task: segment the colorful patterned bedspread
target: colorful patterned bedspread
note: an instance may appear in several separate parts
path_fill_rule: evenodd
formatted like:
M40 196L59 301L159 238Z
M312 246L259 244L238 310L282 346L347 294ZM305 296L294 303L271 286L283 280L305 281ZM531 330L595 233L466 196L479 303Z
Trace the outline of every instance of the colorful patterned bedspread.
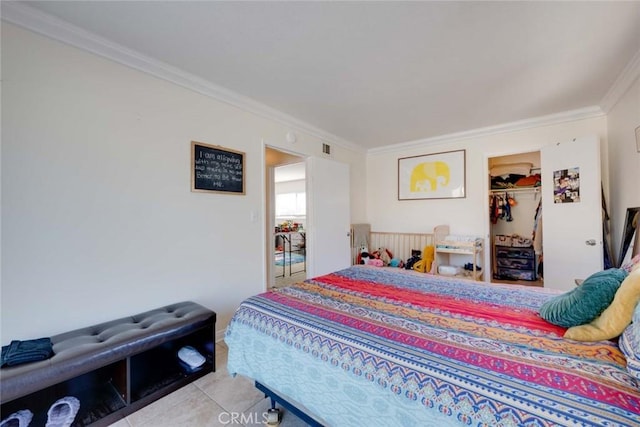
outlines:
M553 425L640 426L640 384L626 372L624 357L615 342L581 343L563 339L564 329L548 323L537 315L539 306L556 293L548 290L514 285L488 284L394 269L355 266L350 268L250 298L241 305L230 322L225 339L229 347L228 370L260 381L303 405L323 422L331 426L394 425L548 426Z

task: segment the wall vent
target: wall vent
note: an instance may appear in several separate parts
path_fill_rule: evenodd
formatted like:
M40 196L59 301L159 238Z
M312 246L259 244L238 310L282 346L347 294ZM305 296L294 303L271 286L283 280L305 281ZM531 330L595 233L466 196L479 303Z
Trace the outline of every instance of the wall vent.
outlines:
M323 143L322 148L322 152L327 155L331 155L331 149L329 144Z

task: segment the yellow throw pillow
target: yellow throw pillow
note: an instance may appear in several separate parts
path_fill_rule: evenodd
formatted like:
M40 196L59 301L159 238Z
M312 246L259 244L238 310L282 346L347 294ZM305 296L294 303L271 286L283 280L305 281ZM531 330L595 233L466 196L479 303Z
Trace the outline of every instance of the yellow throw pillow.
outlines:
M638 263L622 283L617 291L611 304L602 312L600 316L588 324L571 327L565 332L564 337L578 341L598 341L611 339L620 335L631 322L634 310L637 304L640 300L640 265Z

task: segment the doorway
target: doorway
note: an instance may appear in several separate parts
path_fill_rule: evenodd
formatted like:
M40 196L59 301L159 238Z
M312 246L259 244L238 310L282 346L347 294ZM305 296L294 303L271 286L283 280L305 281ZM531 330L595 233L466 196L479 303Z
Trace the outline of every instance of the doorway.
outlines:
M306 278L306 231L308 222L306 216L306 167L304 162L300 162L274 167L275 221L274 229L275 265L276 274L275 279L275 287L284 287Z
M306 279L307 248L306 185L306 169L305 158L299 155L282 151L271 147L265 147L266 170L267 174L266 181L267 185L266 198L267 213L266 218L267 263L268 279L267 288L279 288Z
M492 282L518 284L542 287L543 281L542 220L540 151L516 154L488 158L489 181L490 255L490 277Z

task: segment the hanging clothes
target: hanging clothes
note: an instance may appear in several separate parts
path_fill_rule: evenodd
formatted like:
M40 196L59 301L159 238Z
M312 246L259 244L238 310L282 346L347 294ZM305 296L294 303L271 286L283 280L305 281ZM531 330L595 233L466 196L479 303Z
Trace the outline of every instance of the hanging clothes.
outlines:
M498 220L498 216L497 195L491 195L490 198L490 217L492 224L497 224Z
M544 277L543 264L543 251L542 218L542 201L540 200L536 209L534 216L534 225L532 235L534 252L537 257L537 273L538 277Z
M505 211L505 218L507 222L512 222L513 220L512 212L511 207L512 207L511 200L510 196L506 192L505 194L505 199L504 203Z
M533 229L532 236L534 247L535 252L539 254L542 253L542 201L540 200L536 209L534 216L534 224Z

